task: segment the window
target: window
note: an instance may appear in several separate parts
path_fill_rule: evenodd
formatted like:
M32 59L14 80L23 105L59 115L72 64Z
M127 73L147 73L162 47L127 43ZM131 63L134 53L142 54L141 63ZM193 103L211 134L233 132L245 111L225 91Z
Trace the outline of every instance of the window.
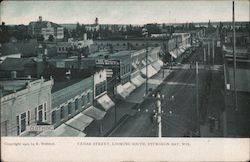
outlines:
M19 134L23 132L26 130L26 125L29 125L30 123L30 111L26 111L28 112L25 112L17 116L16 115L17 130L17 135L21 135Z
M90 92L88 92L87 95L87 103L90 103L91 95L90 97Z
M47 110L46 103L44 103L44 121L48 120L47 119L47 116L46 118L47 114Z
M7 136L7 127L8 123L7 122L9 121L3 121L5 122L1 122L1 136Z
M78 103L78 99L76 99L75 102L75 110L78 110L79 108Z
M35 109L35 121L37 121L37 106Z
M30 125L30 110L28 110L28 115L27 113L28 119L27 124Z
M119 43L117 43L117 46L119 46Z
M19 120L19 116L16 116L16 120L17 128L17 135L21 134L20 133Z
M53 111L51 115L52 123L53 124L57 123L56 122L56 111Z
M43 121L43 105L40 105L38 108L38 121L41 122Z
M86 106L85 105L85 96L82 96L81 101L82 99L82 107Z
M70 101L68 104L68 115L71 115L72 113L72 103Z
M64 117L64 108L62 106L60 109L60 118L63 119Z
M101 94L105 91L106 91L106 81L103 81L103 82L96 84L95 89L95 96L97 96Z

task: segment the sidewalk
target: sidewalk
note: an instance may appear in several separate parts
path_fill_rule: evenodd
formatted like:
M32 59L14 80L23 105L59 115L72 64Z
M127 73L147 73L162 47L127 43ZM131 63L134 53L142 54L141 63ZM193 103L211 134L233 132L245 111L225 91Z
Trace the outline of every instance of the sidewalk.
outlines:
M223 79L222 79L220 74L213 72L212 71L211 77L210 88L207 94L207 105L204 105L207 113L205 116L205 119L203 125L202 124L200 128L201 132L201 137L221 137L223 136L223 132L222 125L223 121L221 121L222 117L222 111L224 107L224 98L222 92L224 87L223 86Z
M128 115L131 113L132 109L136 104L134 103L130 103L125 101L119 100L116 103L116 107L111 108L107 113L106 115L100 123L102 123L102 133L100 133L100 127L98 122L96 121L92 122L84 131L87 135L88 136L93 137L97 137L105 135L111 129L115 126L115 108L116 108L117 120L116 118L117 123L124 115Z
M163 73L162 68L157 74L152 77L153 78L148 79L148 90L152 89L151 90L153 91L155 89L163 82L165 78L167 78L172 71L173 70L165 69L164 70L164 79L163 77ZM141 86L136 89L125 99L127 102L136 103L142 103L144 99L145 98L143 98L146 91L146 83L143 83ZM149 92L150 94L150 91Z
M115 127L118 122L119 124L119 120L122 120L123 116L128 115L130 115L134 112L133 107L137 105L138 103L142 103L144 100L145 89L146 87L145 83L139 87L132 92L125 100L118 100L115 102L116 106L117 120L116 118L117 123L115 125L115 107L111 108L107 113L103 120L98 123L97 121L92 122L84 131L87 135L87 137L98 137L103 136L108 132ZM158 73L148 80L148 89L152 88L152 91L158 87L163 81L172 71L165 68L164 73L164 79L163 76L163 72L161 69ZM102 133L100 133L100 123L102 123Z

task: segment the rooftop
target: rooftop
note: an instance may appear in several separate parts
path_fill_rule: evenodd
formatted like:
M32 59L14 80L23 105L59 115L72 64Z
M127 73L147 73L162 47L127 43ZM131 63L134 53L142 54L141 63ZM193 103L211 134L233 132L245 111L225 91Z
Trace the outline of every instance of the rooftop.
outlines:
M0 85L3 95L4 96L12 93L16 91L22 90L22 89L26 88L27 83L31 80L29 79L15 80L11 80L9 79L7 80L0 80Z
M35 61L33 59L29 58L7 58L2 62L4 63L0 64L0 70L13 71L20 71L25 70L25 67L33 67L31 66L35 65Z

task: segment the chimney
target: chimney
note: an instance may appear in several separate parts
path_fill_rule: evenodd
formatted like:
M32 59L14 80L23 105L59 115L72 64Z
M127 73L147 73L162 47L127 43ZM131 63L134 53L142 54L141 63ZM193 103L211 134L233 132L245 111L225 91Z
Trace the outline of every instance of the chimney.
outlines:
M85 42L87 39L87 33L84 33L83 38Z

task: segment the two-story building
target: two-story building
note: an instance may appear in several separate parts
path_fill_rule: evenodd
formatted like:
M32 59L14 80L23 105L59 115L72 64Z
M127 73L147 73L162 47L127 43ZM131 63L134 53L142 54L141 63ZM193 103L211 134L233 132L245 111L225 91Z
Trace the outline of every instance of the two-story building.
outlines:
M1 96L0 101L1 107L1 136L33 136L37 135L37 132L28 132L27 129L28 126L35 126L41 123L50 124L52 120L50 112L52 108L51 97L51 90L54 83L53 79L49 80L46 80L42 78L37 80L33 80L29 78L24 79L4 80L0 80L1 90Z

